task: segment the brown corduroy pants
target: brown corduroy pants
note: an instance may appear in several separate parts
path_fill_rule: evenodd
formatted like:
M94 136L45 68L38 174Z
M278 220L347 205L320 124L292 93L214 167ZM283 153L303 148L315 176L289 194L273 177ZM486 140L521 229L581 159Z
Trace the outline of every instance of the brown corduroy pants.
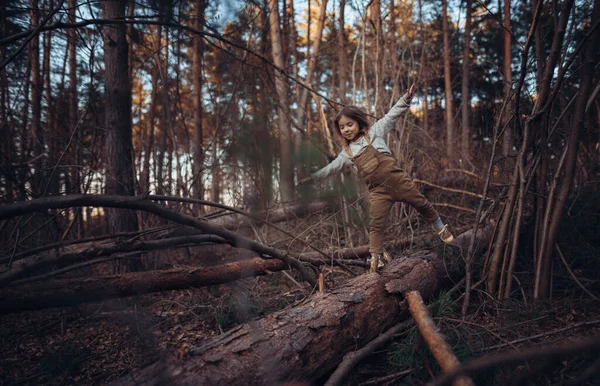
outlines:
M356 164L360 176L366 180L369 186L370 198L370 240L369 253L383 253L383 237L386 227L387 219L392 206L396 202L404 202L415 208L428 222L432 223L439 217L438 213L419 190L407 174L397 166L394 157L379 152L370 144L358 157L352 157L352 161Z

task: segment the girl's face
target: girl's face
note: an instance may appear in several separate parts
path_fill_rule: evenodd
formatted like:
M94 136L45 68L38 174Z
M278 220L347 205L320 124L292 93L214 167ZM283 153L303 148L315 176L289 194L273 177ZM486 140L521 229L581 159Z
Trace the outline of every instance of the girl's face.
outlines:
M342 115L338 122L340 132L343 137L348 140L352 141L357 138L360 131L360 128L358 122L344 115Z

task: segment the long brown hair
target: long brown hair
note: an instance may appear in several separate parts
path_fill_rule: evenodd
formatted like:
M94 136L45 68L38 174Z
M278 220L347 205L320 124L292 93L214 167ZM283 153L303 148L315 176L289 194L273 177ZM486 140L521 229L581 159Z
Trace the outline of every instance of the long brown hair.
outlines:
M339 111L334 120L334 124L336 128L338 133L341 137L341 132L339 126L339 122L342 116L344 116L357 122L359 126L359 132L362 133L369 127L369 123L367 119L367 115L357 106L350 105L345 107ZM344 141L348 142L345 138Z

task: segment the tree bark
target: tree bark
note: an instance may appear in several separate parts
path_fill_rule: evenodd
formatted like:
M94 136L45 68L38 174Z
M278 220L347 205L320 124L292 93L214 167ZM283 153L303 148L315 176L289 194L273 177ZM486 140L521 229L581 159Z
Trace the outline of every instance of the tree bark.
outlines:
M225 283L247 277L262 275L272 272L287 269L289 265L279 260L267 260L259 258L255 258L250 260L226 264L214 267L191 267L163 270L140 272L90 278L60 280L6 288L0 291L0 315L14 312L76 305L83 303L170 290L177 290Z
M41 106L42 90L43 86L40 68L39 38L37 35L30 41L29 49L31 74L31 129L33 144L34 170L33 181L31 188L34 196L38 196L41 194L40 190L42 185L43 167L44 140L43 129L41 123ZM39 2L35 0L29 0L31 24L33 30L39 25Z
M348 73L347 64L348 59L346 50L347 48L347 40L345 30L345 10L346 0L339 0L338 23L337 56L338 65L336 70L338 74L339 99L342 104L346 101L346 77Z
M512 60L511 43L512 39L511 32L511 23L510 0L504 0L504 13L503 24L505 28L503 31L503 65L504 87L504 97L507 102L509 100L512 89ZM503 155L507 156L512 147L513 137L513 131L511 126L507 126L505 130L503 142ZM503 123L502 128L511 118L513 109L509 107L503 117Z
M471 158L470 146L471 142L470 115L471 111L470 84L470 47L472 16L472 0L466 0L466 17L463 44L463 56L462 79L462 86L461 97L462 101L461 108L462 113L461 114L462 121L461 128L461 158L465 167Z
M126 38L126 25L122 24L108 26L104 28L104 45L106 116L105 120L106 132L105 147L106 151L107 173L105 185L107 194L130 196L134 195L131 107L131 86L129 81L128 60L128 46ZM132 211L116 211L108 209L107 214L110 232L121 232L134 231L138 229L138 225L136 213ZM125 2L111 0L103 2L103 14L106 19L119 19L125 16ZM116 267L117 271L128 269L138 269L137 264L131 263L126 266Z
M313 74L315 70L318 59L319 51L321 43L326 13L326 9L328 0L321 0L319 11L319 16L315 40L312 50L309 54L307 66L307 73L305 82L305 86L312 87ZM309 90L303 87L302 90L299 101L297 113L297 123L301 128L305 127L306 110L308 105L308 94Z
M446 153L449 165L455 164L454 155L454 136L455 134L453 112L451 76L449 39L448 22L448 0L442 0L442 14L443 36L444 79L445 91L445 105L446 127Z
M193 196L198 199L203 199L204 195L203 179L202 179L204 167L203 120L203 95L202 91L203 85L203 67L204 39L202 36L194 36L193 67L193 77L194 99L195 106L194 113L194 133L193 152L194 156L193 167ZM195 0L195 28L200 31L203 31L204 23L205 0Z
M288 121L289 115L289 98L286 84L281 74L275 74L275 82L278 105L279 130L280 156L280 186L281 200L284 202L291 201L294 197L294 173L292 159L292 134L291 127ZM269 1L269 18L272 49L273 61L278 68L283 71L286 63L283 53L281 38L280 18L278 1Z
M140 372L117 381L115 385L231 385L235 384L254 385L279 384L286 381L297 380L315 383L334 369L346 353L363 346L407 316L407 305L402 299L404 291L419 290L426 299L436 293L443 284L444 271L442 261L432 252L418 252L409 257L394 260L384 268L380 274L365 274L355 278L327 293L317 293L298 306L280 311L253 322L242 325L191 350L192 357L185 360L168 363L162 360L147 367Z

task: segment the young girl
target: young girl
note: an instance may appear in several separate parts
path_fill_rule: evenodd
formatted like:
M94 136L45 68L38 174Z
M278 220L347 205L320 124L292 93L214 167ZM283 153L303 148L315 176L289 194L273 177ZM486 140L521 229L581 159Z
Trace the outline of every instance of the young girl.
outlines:
M334 122L335 126L344 140L344 149L332 162L309 177L300 180L299 184L321 179L341 173L344 168L354 165L358 170L358 174L367 182L370 195L370 231L369 250L371 257L367 260L373 268L378 268L384 265L382 257L383 249L383 238L388 214L394 202L404 202L412 206L419 211L438 233L441 239L446 243L450 243L455 239L429 201L422 195L408 175L398 167L386 143L386 135L394 129L396 122L402 113L408 109L415 90L414 83L408 91L391 109L385 116L369 128L366 114L356 106L346 106L337 115Z

